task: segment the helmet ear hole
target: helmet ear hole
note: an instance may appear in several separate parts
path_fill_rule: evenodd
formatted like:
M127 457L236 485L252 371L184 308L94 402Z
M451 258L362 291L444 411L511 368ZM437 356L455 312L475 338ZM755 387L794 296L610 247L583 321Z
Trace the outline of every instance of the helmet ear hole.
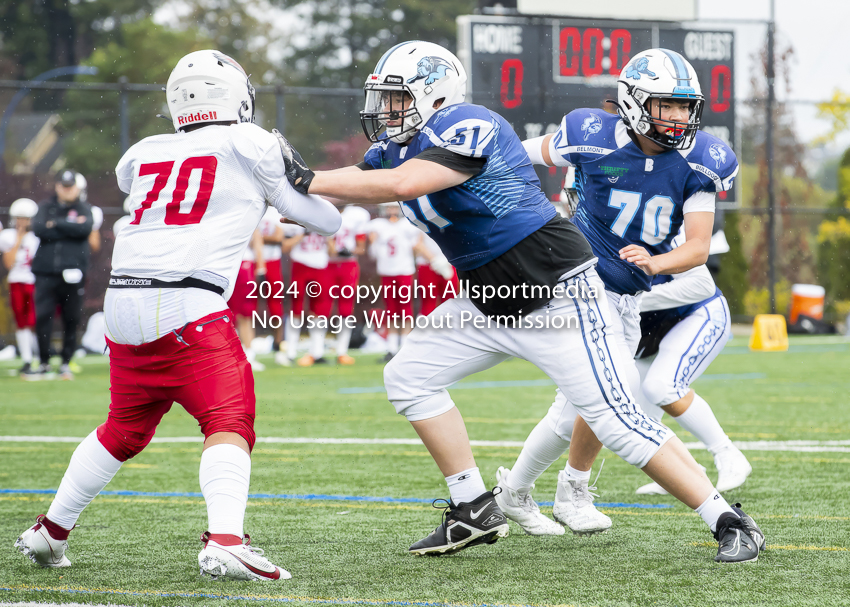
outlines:
M445 101L445 96L441 98L436 100L433 104L433 109L439 109Z

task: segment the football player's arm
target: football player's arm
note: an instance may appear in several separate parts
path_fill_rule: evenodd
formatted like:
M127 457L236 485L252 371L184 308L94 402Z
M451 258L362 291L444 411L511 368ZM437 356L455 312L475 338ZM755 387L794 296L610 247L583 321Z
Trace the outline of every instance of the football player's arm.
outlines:
M536 165L543 165L551 167L556 164L553 160L550 151L550 144L553 134L550 134L526 140L521 142L532 163Z
M290 237L283 237L281 245L283 254L289 254L296 244L302 240L307 232L302 232Z
M15 264L15 260L19 247L26 232L20 229L16 230L14 243L8 237L8 233L0 233L0 250L2 253L3 263L7 270L11 270Z
M281 244L283 239L283 231L282 227L278 225L277 227L276 225L272 234L267 236L263 236L263 244L270 245ZM283 222L285 218L281 218L280 222Z
M341 216L336 207L326 200L314 194L302 194L287 185L282 193L273 203L279 212L285 217L305 227L310 231L316 232L324 236L329 236L337 232L341 225Z
M685 214L684 221L686 240L682 245L664 254L652 256L644 247L633 244L623 248L619 251L621 259L633 263L650 276L658 274L678 274L705 263L708 259L710 242L714 219L714 212L700 211Z
M644 293L640 300L640 311L645 312L675 308L680 306L698 303L712 296L717 289L708 269L704 264L682 273L674 275L672 280L666 283L653 286L650 292Z
M459 185L471 178L472 174L455 170L428 160L414 158L393 169L377 169L357 172L344 170L316 172L309 187L310 193L344 199L359 204L374 204L404 200L413 200L425 195Z

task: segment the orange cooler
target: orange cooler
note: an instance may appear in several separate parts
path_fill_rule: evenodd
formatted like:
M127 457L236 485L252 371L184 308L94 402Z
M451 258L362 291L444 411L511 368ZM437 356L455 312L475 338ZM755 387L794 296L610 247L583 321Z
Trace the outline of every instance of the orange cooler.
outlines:
M796 284L792 286L792 296L790 312L790 324L796 324L799 314L802 314L818 320L822 319L824 306L825 290L823 287L817 285L803 284Z

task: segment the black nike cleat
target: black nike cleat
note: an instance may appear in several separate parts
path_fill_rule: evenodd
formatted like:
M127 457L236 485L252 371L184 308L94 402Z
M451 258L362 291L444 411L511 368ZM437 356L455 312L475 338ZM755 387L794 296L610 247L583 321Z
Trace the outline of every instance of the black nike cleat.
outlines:
M715 557L715 562L728 563L753 562L758 560L760 549L764 544L764 536L750 517L746 515L739 508L733 513L725 513L720 516L714 536L719 543L717 555ZM750 519L745 522L743 515ZM739 511L743 516L739 516Z
M507 519L497 505L493 492L488 491L472 502L456 505L449 500L439 499L433 502L434 507L444 509L442 523L428 536L412 545L409 549L410 553L417 556L436 556L452 554L461 550L478 545L495 543L500 537L506 537L510 531ZM446 506L438 505L441 501Z
M740 503L737 503L732 506L733 511L741 517L744 529L757 544L760 552L764 551L766 548L766 539L764 534L752 518L743 511Z

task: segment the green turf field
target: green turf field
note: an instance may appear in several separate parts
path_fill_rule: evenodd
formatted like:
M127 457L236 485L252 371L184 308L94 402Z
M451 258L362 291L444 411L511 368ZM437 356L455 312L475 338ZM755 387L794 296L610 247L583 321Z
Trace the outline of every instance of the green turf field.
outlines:
M207 518L202 498L190 495L144 496L133 493L197 493L201 442L157 442L124 466L107 489L131 494L100 496L84 513L70 539L71 569L40 570L11 547L16 537L47 509L52 495L36 491L56 489L76 443L0 441L0 603L24 601L135 605L248 605L260 603L410 605L579 605L584 606L849 605L850 597L850 343L840 338L795 338L788 353L750 353L741 337L731 343L696 385L735 442L811 441L808 452L784 443L779 450L745 450L755 470L747 484L725 496L731 502L740 501L766 533L768 548L757 563L723 567L712 562L717 546L698 516L668 497L636 496L633 491L647 479L605 450L599 502L667 505L671 508L602 507L615 523L609 534L590 538L525 536L513 523L510 538L444 558L408 557L406 548L438 526L440 513L425 502L343 500L342 496L431 499L448 496L440 473L421 444L339 444L259 442L254 451L251 493L295 497L250 498L245 529L271 560L292 572L294 579L276 584L214 582L199 578L196 559ZM373 356L362 356L355 367L274 368L257 375L257 435L262 438L416 438L409 424L395 413L380 391L382 367ZM104 420L108 404L108 365L90 357L74 382L26 383L11 375L11 362L0 369L0 436L83 437ZM547 410L554 392L540 372L525 362L511 361L471 378L452 394L465 417L472 440L522 441ZM512 465L520 449L513 446L474 447L484 478L493 482L498 465ZM200 437L194 420L177 407L163 419L157 437ZM541 478L534 494L539 502L552 502L558 463ZM716 476L708 452L696 450L693 455Z

